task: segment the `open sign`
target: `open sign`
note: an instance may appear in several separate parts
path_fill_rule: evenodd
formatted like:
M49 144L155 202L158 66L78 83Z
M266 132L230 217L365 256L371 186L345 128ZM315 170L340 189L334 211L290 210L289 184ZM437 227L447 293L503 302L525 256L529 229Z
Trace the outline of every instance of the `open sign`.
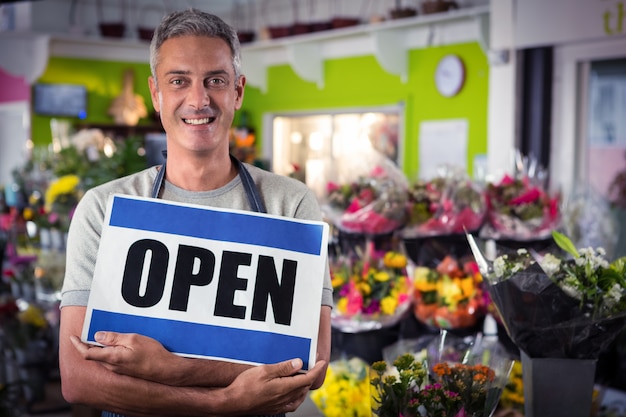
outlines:
M303 360L305 370L315 362L323 279L327 266L328 225L324 222L306 221L245 211L220 209L131 196L113 195L109 199L82 336L84 341L95 344L94 333L101 330L143 334L159 340L168 350L184 356L199 357L253 364L272 363L297 357Z

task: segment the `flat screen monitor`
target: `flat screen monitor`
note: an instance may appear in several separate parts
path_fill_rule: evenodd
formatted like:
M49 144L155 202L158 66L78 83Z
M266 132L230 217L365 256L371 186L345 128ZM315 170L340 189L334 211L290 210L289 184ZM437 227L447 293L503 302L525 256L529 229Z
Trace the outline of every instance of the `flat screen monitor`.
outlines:
M76 117L83 120L87 115L87 91L84 85L60 84L56 83L52 84L39 83L34 85L33 95L34 113L40 115L48 116L71 117Z

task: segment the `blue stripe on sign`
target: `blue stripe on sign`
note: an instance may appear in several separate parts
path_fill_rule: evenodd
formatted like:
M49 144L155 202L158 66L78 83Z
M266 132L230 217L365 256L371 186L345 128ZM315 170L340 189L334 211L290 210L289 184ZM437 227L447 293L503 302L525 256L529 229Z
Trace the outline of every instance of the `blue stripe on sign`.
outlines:
M160 341L167 350L184 355L193 355L208 356L255 363L275 363L298 357L302 359L304 364L303 369L308 370L308 362L311 340L306 338L259 331L240 329L165 319L145 317L93 309L91 318L88 337L88 341L95 341L94 335L96 331L104 330L125 333L136 333L145 335Z
M241 243L287 250L309 254L319 255L322 247L323 226L319 224L304 224L278 218L266 217L200 208L169 204L156 200L140 200L115 196L109 225L113 226L172 234L222 241Z

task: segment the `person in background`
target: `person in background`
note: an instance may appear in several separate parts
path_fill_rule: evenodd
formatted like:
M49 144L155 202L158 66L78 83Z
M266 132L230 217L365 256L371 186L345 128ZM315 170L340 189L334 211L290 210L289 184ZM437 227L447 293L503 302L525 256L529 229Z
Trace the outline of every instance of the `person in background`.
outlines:
M62 293L59 359L63 395L67 401L106 411L102 415L152 416L157 415L197 416L279 415L296 410L312 389L319 388L324 380L330 356L332 290L328 268L325 277L310 277L324 281L317 350L318 361L309 372L299 372L303 361L296 359L276 364L254 366L202 359L187 358L170 353L156 340L141 335L104 332L96 333L96 341L103 347L84 344L80 340L108 197L113 193L142 196L223 208L264 211L271 214L309 220L321 220L321 213L314 195L303 183L240 162L229 154L229 132L236 110L241 108L246 78L241 73L240 45L235 30L216 16L194 9L170 13L155 31L150 48L151 75L148 80L154 108L159 114L168 139L166 163L91 189L81 199L72 220L67 245L67 264Z

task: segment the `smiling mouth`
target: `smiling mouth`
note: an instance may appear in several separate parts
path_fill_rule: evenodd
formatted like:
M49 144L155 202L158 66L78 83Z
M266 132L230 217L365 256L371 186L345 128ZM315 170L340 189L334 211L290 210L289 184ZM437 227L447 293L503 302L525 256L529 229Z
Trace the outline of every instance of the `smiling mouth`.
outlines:
M208 124L212 123L215 119L214 117L209 117L205 118L187 119L183 119L184 123L191 125L201 125Z

